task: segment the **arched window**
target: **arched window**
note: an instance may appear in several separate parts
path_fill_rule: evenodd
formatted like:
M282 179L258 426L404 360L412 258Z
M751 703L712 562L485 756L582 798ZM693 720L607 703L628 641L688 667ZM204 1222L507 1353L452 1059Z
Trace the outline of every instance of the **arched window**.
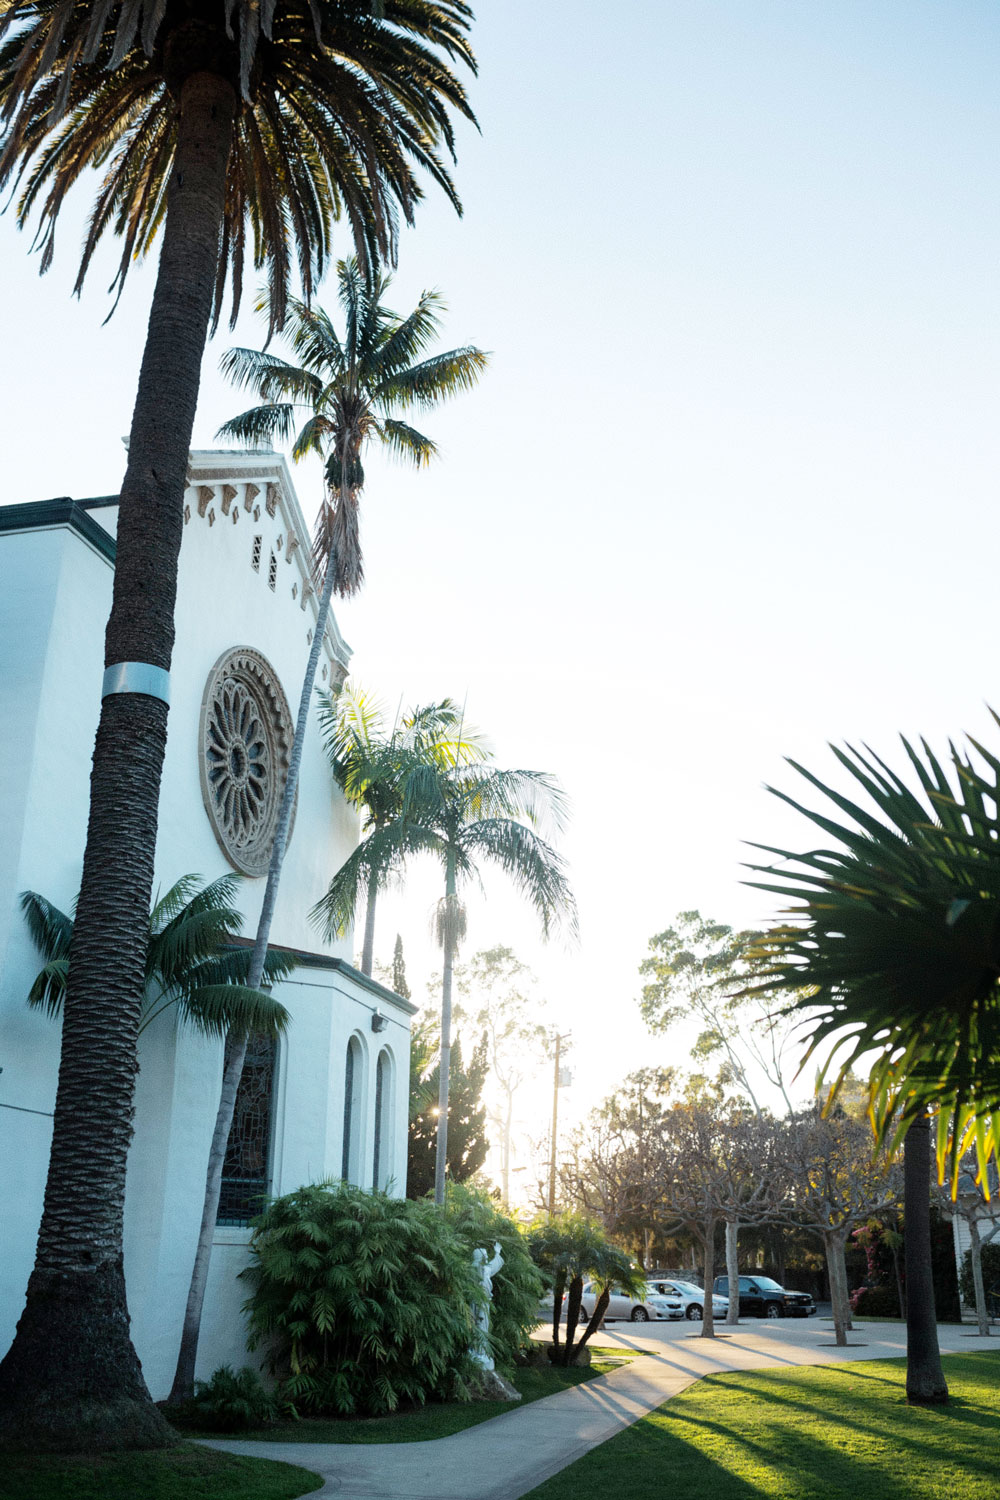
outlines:
M277 1053L276 1040L260 1035L254 1035L249 1038L243 1072L238 1087L223 1169L216 1223L227 1225L246 1225L262 1211L271 1186L270 1174Z
M384 1190L390 1183L392 1176L392 1062L388 1049L383 1049L379 1054L376 1066L375 1091L373 1176L373 1186L375 1190Z
M361 1105L363 1090L363 1059L360 1044L355 1036L348 1041L345 1063L343 1138L341 1175L344 1181L358 1183L360 1176Z

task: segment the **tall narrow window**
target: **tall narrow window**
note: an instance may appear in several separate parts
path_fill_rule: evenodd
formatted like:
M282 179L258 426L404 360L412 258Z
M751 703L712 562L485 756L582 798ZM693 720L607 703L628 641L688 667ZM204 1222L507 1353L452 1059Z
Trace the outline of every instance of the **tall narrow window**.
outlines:
M388 1053L384 1050L379 1053L376 1067L375 1088L373 1177L373 1188L377 1191L386 1186L388 1175L387 1169L388 1121L386 1117L389 1097L389 1073L390 1063Z
M356 1181L359 1140L360 1049L356 1038L352 1037L348 1043L345 1062L344 1111L343 1127L342 1174L343 1181Z
M275 1040L256 1034L249 1040L243 1073L237 1092L232 1123L223 1168L217 1223L227 1225L246 1225L262 1211L270 1186L270 1167L273 1125L273 1107L277 1052Z

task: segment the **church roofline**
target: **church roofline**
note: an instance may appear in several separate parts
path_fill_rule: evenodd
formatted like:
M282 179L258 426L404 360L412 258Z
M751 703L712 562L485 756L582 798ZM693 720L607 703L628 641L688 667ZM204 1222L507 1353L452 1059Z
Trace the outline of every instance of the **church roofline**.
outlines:
M338 957L316 953L279 944L269 944L269 951L285 954L295 960L297 967L318 969L340 973L374 996L401 1009L410 1016L416 1014L420 1007ZM254 946L249 939L233 938L233 946L248 948Z
M0 507L0 534L52 529L65 527L74 532L101 554L109 563L114 564L116 555L116 540L96 521L87 513L94 502L80 502L65 496L42 501L22 503ZM117 502L115 496L113 501L97 502L106 504Z

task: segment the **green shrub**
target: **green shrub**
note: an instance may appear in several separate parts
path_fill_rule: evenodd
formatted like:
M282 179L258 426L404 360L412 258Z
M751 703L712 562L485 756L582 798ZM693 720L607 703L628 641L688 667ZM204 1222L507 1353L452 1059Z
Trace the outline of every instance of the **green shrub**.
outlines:
M279 1396L298 1411L348 1415L378 1415L431 1399L463 1394L471 1368L468 1351L473 1335L470 1307L483 1299L466 1240L431 1201L398 1199L340 1184L310 1185L274 1201L257 1222L251 1246L253 1262L241 1275L254 1290L244 1306L250 1317L250 1347L267 1344L270 1368L280 1378Z
M195 1397L187 1405L186 1416L197 1425L207 1430L234 1432L270 1425L278 1417L278 1405L264 1386L257 1371L245 1366L237 1373L229 1366L223 1366L215 1371L208 1382L196 1382Z
M894 1285L883 1284L871 1287L862 1287L852 1294L850 1299L853 1310L858 1316L878 1318L899 1318L901 1315L897 1291Z
M515 1366L519 1350L529 1344L531 1331L538 1321L538 1303L543 1290L543 1279L531 1257L526 1240L513 1220L500 1211L486 1192L458 1184L448 1184L446 1212L449 1221L465 1243L470 1260L473 1250L482 1247L492 1253L494 1243L500 1243L504 1264L492 1279L492 1304L490 1314L490 1350L497 1365L509 1374Z
M1000 1243L988 1242L982 1246L981 1252L983 1279L988 1309L993 1313L1000 1310ZM975 1308L975 1297L971 1261L971 1250L967 1250L963 1257L959 1280L962 1298L967 1307Z

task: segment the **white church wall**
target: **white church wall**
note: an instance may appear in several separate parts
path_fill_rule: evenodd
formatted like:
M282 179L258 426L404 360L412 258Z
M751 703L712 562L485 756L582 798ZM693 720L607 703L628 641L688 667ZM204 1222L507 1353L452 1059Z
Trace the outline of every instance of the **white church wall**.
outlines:
M0 1100L19 1107L2 1111L10 1149L0 1163L0 1189L8 1228L0 1264L0 1350L12 1335L33 1258L49 1146L58 1057L58 1025L23 1004L39 963L14 900L29 885L68 909L78 891L112 573L110 562L74 530L59 527L0 535L0 702L3 725L19 727L0 736L0 947L0 1004L4 1037ZM176 639L155 880L160 891L186 873L212 878L232 871L204 810L199 767L201 702L207 676L224 651L244 645L262 653L280 678L293 719L315 617L312 599L300 607L308 578L300 513L282 460L255 458L192 454L180 564ZM166 1014L141 1037L135 1138L129 1158L125 1226L126 1274L134 1340L154 1397L169 1388L201 1212L203 1178L221 1078L221 1043L207 1040ZM360 1121L352 1177L371 1187L375 1060L383 1045L393 1052L394 1190L405 1190L409 1008L316 959L279 988L293 1020L279 1053L272 1159L272 1192L341 1175L346 1038L356 1032L364 1061L358 1072ZM349 959L351 938L326 946L307 913L357 839L357 819L332 786L312 706L294 825L271 940L299 950ZM197 1373L203 1378L221 1363L247 1363L240 1305L247 1292L236 1273L247 1263L247 1228L218 1227ZM239 893L249 935L255 927L265 880L244 879ZM347 654L333 623L323 660L327 686ZM89 506L89 515L113 535L117 509ZM371 1033L371 1012L377 1005L390 1019L385 1032ZM261 535L261 568L253 568L253 538ZM260 490L249 510L247 483Z

